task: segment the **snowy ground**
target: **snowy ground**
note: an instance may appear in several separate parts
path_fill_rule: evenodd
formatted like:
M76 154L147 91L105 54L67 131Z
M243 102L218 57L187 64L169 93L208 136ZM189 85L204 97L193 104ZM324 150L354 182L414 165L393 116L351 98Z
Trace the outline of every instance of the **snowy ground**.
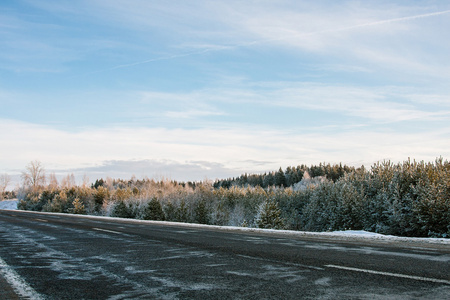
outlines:
M12 210L16 210L17 208L17 200L2 200L4 201L0 201L0 209Z
M129 219L125 219L132 222L153 223L158 223L175 226L182 226L196 228L207 228L234 231L243 231L264 233L274 233L279 235L295 237L317 237L332 238L340 240L370 240L389 241L410 242L408 243L417 242L435 244L450 245L450 238L413 238L393 236L364 231L346 230L348 231L320 232L310 232L286 230L279 230L267 229L251 228L227 226L221 226L186 223L141 220ZM0 202L0 209L13 210L17 210L17 200L4 200ZM118 218L96 216L82 216L89 218L116 219ZM59 213L50 213L54 215ZM59 214L63 216L68 214Z

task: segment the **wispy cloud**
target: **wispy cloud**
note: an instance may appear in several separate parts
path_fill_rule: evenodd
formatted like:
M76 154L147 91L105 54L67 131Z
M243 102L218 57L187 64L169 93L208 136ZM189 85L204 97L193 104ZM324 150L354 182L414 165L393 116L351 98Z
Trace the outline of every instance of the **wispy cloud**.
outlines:
M428 120L432 118L444 115L448 113L433 108L426 110L417 107L405 97L391 92L393 87L369 88L363 88L344 86L332 86L312 83L314 84L295 84L289 87L282 88L273 92L272 96L277 95L280 100L275 104L291 107L330 111L338 112L346 115L358 117L380 122L389 122L393 123L411 120Z
M179 118L188 119L197 117L214 116L222 116L226 114L223 112L215 111L197 110L189 109L191 110L183 111L169 111L165 113L165 116L169 118Z
M95 166L91 166L84 168L61 170L56 171L60 174L69 173L73 173L80 178L85 174L90 174L93 180L106 177L128 179L133 175L139 178L169 179L181 181L194 181L207 179L212 180L219 178L233 177L240 175L239 171L225 167L223 164L204 161L187 161L183 162L168 160L142 159L144 160L116 160L104 161Z
M450 111L446 104L446 95L426 94L418 95L415 88L397 87L393 86L371 87L358 87L322 84L318 83L299 83L277 82L247 83L247 88L230 88L226 87L200 90L187 93L162 93L142 92L143 99L150 99L155 107L159 103L165 103L170 100L173 106L191 105L209 108L205 110L196 110L188 109L178 112L170 109L164 114L169 117L192 116L219 115L231 114L231 112L223 111L224 107L231 105L233 109L244 103L252 103L256 106L263 105L267 107L288 107L294 109L305 109L313 111L323 111L334 112L341 115L363 118L367 123L376 122L383 122L393 123L417 120L425 121L440 118L447 118ZM416 104L425 102L434 99L434 105L427 108ZM222 111L213 109L221 106Z

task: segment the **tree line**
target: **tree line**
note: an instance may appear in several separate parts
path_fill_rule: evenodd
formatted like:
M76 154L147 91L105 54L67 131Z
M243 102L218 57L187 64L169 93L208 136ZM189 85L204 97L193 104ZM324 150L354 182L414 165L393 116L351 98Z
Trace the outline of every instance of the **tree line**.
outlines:
M102 215L129 218L235 226L314 231L359 230L402 236L429 237L450 237L450 163L441 157L433 162L418 162L409 160L395 164L389 161L378 162L368 169L325 164L308 167L303 165L258 175L244 175L232 179L184 183L166 179L98 179L94 184L33 185L31 180L20 192L19 209L54 212ZM266 186L264 180L270 173L273 179L272 184Z
M280 187L289 187L301 181L305 172L311 177L325 176L328 179L335 182L347 173L355 171L354 167L338 164L333 165L324 163L317 165L306 166L304 164L296 166L289 166L283 171L281 166L278 171L266 172L263 174L244 174L236 178L231 178L220 180L216 180L214 184L215 188L223 187L228 188L232 186L237 186L241 187L250 186L254 187L259 186L265 188L273 186Z

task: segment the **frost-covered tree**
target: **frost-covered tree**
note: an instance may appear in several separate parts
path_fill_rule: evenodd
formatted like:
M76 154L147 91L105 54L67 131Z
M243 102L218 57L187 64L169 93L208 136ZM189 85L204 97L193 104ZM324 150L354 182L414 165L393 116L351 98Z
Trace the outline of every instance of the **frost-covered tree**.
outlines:
M164 207L163 206L163 210L165 215L165 220L170 221L177 221L176 207L175 206L171 201L168 201Z
M189 218L188 211L188 207L184 199L183 198L180 202L180 203L176 210L176 220L179 222L188 222Z
M209 224L209 212L206 203L206 201L202 199L198 201L194 209L195 218L195 222L201 224Z
M36 160L31 162L26 166L26 170L22 173L22 179L25 186L29 187L34 191L36 191L38 187L43 186L45 183L46 179L45 174L45 170L42 165L40 161Z
M286 180L285 175L283 171L280 166L280 169L275 173L274 178L274 185L277 186L282 187L286 187Z
M9 184L11 180L10 176L9 175L5 173L0 175L0 200L3 200L4 195L7 187Z
M274 177L272 173L270 171L269 173L264 175L263 182L263 187L265 188L273 185L274 183Z
M309 188L313 188L327 181L328 181L325 176L318 176L313 178L310 176L308 171L305 171L303 175L303 176L302 180L293 185L293 190L295 191L304 190Z
M131 210L129 206L126 205L124 201L118 201L114 206L112 210L111 215L113 217L128 218L132 218L134 217Z
M70 212L74 213L75 214L86 214L85 206L79 198L75 198L73 202L72 203L73 207Z
M255 220L255 224L260 228L275 229L285 229L285 223L281 216L281 211L276 201L272 199L266 201L260 205L258 213Z
M63 213L67 213L69 210L72 202L69 198L66 192L67 191L62 190L60 192L56 191L52 193L47 193L47 191L42 192L39 197L39 199L41 203L45 203L42 208L43 211ZM53 197L49 199L52 195Z
M62 178L60 186L63 188L65 188L69 189L75 186L76 186L76 182L75 177L73 173L71 173Z
M328 231L336 228L335 226L337 214L340 213L337 211L338 205L338 196L336 192L333 188L333 184L329 182L326 182L315 187L308 203L303 210L302 220L304 224L304 229L312 231Z
M148 220L157 220L161 221L165 220L165 216L162 207L160 203L156 197L153 197L151 201L149 202L148 203L144 210L143 219Z
M103 205L104 205L108 198L109 194L108 190L104 187L103 186L99 186L95 191L93 196L94 204L94 211L98 213L101 211Z
M58 181L54 172L52 173L50 173L49 178L48 189L53 190L54 190L58 189L59 185Z

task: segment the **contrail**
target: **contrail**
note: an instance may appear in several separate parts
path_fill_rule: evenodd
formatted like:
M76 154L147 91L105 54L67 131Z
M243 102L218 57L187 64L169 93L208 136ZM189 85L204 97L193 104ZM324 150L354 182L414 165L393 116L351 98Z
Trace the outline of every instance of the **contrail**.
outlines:
M202 54L213 51L218 51L226 49L235 48L239 47L239 45L234 45L236 46L223 46L218 49L217 47L204 49L203 50L184 53L157 57L152 59L145 60L132 63L119 65L109 68L91 72L85 74L95 74L118 69L130 67L149 63L154 62L174 59L177 58L185 57L189 56Z
M298 34L294 34L282 37L254 41L243 44L235 47L246 46L275 41L279 41L293 38L303 36L307 36L338 32L351 30L354 29L373 26L404 21L429 17L446 14L450 13L450 10L446 10L444 11L424 14L412 16L396 18L365 23L361 24L344 27L333 29L324 30L312 32Z
M356 28L372 26L384 24L397 22L410 20L424 18L450 13L450 10L445 10L447 11L443 11L437 12L424 14L412 16L396 18L392 19L378 21L362 24L346 27L341 29L337 29L336 31L347 30Z
M194 55L196 55L208 52L212 50L213 49L205 49L201 51L200 51L184 53L180 54L176 54L164 56L159 57L142 61L126 64L119 65L109 68L91 72L87 73L88 74L93 74L100 73L113 70L130 67L143 64L160 61L167 60Z
M159 61L166 60L194 55L205 53L213 50L211 49L205 49L201 51L192 52L181 54L177 54L166 56L164 56L156 58L143 61L141 61L133 63L120 65L113 67L107 70L112 70L116 69L129 67L142 64Z
M355 25L339 28L306 33L292 35L276 38L257 40L249 42L221 47L219 48L208 48L203 50L158 57L142 61L126 64L119 65L106 69L89 73L89 74L115 70L154 62L190 56L203 54L208 52L217 51L222 51L228 49L233 49L271 42L284 40L302 36L308 36L321 34L338 32L351 30L354 29L392 23L429 17L447 14L450 13L449 9L444 11L436 12L404 17L390 19L371 22Z

